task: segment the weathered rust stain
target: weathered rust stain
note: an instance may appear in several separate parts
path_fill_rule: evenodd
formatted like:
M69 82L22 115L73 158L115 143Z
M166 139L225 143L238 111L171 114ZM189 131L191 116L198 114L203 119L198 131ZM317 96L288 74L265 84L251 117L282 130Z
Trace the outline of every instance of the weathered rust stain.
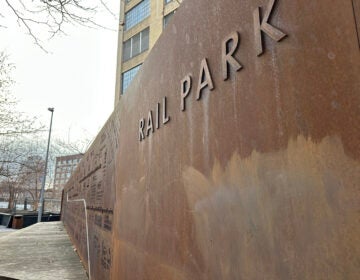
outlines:
M261 279L265 274L268 279L297 279L301 275L306 279L319 279L326 273L337 279L341 279L345 270L350 279L355 279L360 271L358 267L358 259L348 259L347 254L359 256L359 249L346 243L349 238L356 245L360 240L360 228L354 225L358 215L360 171L360 163L348 157L344 153L341 141L335 137L326 137L318 144L299 136L296 140L290 140L287 150L264 154L254 151L247 159L242 159L236 152L223 169L216 160L209 177L191 167L186 168L182 174L190 210L194 217L196 236L194 242L199 244L208 275L208 279ZM341 262L342 272L332 264Z
M288 36L279 42L266 35L262 38L263 52L258 58L255 39L253 11L259 7L264 12L269 4L268 0L244 1L186 0L182 5L148 57L128 91L91 147L65 189L69 199L86 199L89 224L89 248L92 279L138 279L175 280L263 279L357 279L360 272L360 226L358 222L360 171L360 53L357 45L352 2L338 0L309 1L277 1L268 22ZM80 204L63 202L63 220L85 265L87 257L84 210ZM237 42L236 31L240 37L234 53L229 45L231 68L224 72L223 42L232 34L233 41ZM150 117L149 135L139 141L139 123L152 109L153 128ZM162 113L158 105L166 96L168 123L157 126L157 111L161 123ZM192 91L182 88L182 83L191 74ZM205 60L209 70L202 79L200 70ZM199 82L202 97L197 99ZM184 104L181 94L187 96Z

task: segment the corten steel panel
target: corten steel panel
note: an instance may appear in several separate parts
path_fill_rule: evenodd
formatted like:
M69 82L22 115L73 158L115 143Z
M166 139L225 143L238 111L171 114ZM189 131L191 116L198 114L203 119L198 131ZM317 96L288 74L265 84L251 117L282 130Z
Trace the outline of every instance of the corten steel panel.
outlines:
M85 218L82 203L69 200L85 198L88 206L91 279L140 279L169 280L202 279L206 280L265 279L358 279L360 274L360 227L359 223L360 145L360 56L353 5L355 1L331 0L313 1L307 0L277 1L268 19L272 0L234 1L185 0L157 43L139 73L65 189L69 202L63 201L63 219L85 263L87 262ZM231 66L229 79L223 80L222 45L231 33L234 39L228 46L228 53L234 48L236 37L239 33L239 46L233 56L243 66L237 73ZM214 90L209 90L211 84L201 91L201 98L196 101L201 62L206 58ZM181 112L181 82L188 73L192 75L192 88L185 102L185 110ZM142 118L150 135L139 142L139 124ZM153 118L154 131L152 134L148 117L151 109ZM263 55L257 56L260 46L257 42L261 37L263 42ZM166 100L165 126L163 123L164 96ZM159 102L159 129L156 128Z
M62 217L71 239L76 247L85 267L89 270L89 262L92 279L109 279L110 269L112 265L112 238L113 216L113 208L115 200L115 181L114 174L115 153L118 149L119 120L118 115L115 111L79 164L76 170L64 189L62 204ZM85 207L83 199L86 203L88 234L86 228ZM90 263L88 260L87 241L89 241L89 245Z
M360 0L351 0L353 1L353 5L354 17L355 23L357 27L357 34L359 46L360 49Z

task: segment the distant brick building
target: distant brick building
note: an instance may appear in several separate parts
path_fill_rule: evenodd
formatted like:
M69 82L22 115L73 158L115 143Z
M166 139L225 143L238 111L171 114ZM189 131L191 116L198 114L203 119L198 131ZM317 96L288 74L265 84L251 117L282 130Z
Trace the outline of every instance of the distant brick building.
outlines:
M55 171L54 182L54 197L60 197L64 186L76 168L83 156L83 154L73 154L75 155L71 155L56 157Z

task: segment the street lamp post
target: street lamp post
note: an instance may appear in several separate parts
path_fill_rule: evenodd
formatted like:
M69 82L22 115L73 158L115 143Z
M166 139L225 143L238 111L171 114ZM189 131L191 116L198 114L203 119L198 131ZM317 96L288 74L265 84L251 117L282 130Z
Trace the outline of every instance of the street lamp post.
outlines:
M48 156L49 152L50 140L51 136L52 124L54 108L48 108L48 109L51 113L51 117L49 133L48 140L46 155L45 162L45 168L43 177L41 190L40 195L40 200L38 208L38 222L41 222L42 215L44 202L44 194L45 184L47 172Z

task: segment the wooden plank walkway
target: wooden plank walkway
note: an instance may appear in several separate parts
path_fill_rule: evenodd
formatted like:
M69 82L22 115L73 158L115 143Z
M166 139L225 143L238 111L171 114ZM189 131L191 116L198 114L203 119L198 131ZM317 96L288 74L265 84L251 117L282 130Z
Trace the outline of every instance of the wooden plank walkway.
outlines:
M34 225L0 237L0 277L5 276L17 279L36 280L48 279L61 280L70 279L83 280L87 280L88 278L78 256L75 251L62 222L47 222L45 223L38 223Z

